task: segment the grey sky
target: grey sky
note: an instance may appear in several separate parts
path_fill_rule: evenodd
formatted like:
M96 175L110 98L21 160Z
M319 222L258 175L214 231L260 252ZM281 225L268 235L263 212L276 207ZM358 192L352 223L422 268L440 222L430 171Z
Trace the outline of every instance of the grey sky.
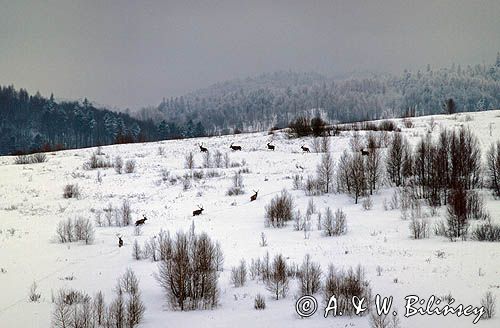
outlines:
M174 1L50 0L46 1L0 0L0 84L11 84L47 95L53 92L58 97L75 99L86 96L99 103L126 108L132 108L159 103L162 97L175 96L223 80L279 70L314 71L327 74L341 73L358 70L398 72L405 68L423 68L428 62L433 66L447 66L454 62L458 64L491 63L500 49L500 0L411 0L285 1L201 1L179 0Z

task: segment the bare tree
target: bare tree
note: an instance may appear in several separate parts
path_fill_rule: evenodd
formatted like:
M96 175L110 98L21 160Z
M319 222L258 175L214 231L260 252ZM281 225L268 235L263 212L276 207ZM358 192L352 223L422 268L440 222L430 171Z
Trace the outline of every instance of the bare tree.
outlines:
M190 169L191 171L194 167L194 154L191 152L189 152L185 157L185 163L184 165L186 169Z
M331 189L331 186L333 182L334 170L334 163L330 153L328 151L322 155L321 161L317 168L318 179L323 188L324 193L329 193Z
M266 287L275 297L277 301L280 297L283 298L287 296L289 285L289 279L287 273L287 265L285 260L283 256L280 254L275 256L269 274L269 278L266 282Z
M318 263L312 262L310 254L306 254L300 269L299 275L300 291L302 295L312 295L316 293L320 290L321 286L321 268Z
M486 156L486 166L488 187L493 191L493 193L496 197L500 197L500 140L496 144L492 144L489 149Z

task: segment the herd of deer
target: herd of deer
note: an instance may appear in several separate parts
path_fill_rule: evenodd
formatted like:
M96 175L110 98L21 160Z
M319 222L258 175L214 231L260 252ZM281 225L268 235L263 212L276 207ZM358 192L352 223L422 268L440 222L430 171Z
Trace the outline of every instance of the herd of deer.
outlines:
M229 147L231 150L236 151L241 151L242 149L242 147L238 145L234 145L232 142ZM199 144L200 151L206 153L204 152L208 152L208 148L204 147L202 142L202 144ZM301 147L301 151L309 153L311 151L310 150L307 146L303 145ZM267 149L270 150L274 151L275 149L275 145L270 144L272 143L267 143ZM369 151L367 150L361 149L360 151L363 156L365 156L369 155Z
M201 215L204 210L203 206L198 205L198 209L197 209L192 212L193 216ZM135 226L144 225L147 219L143 214L143 219L138 220L135 222ZM242 147L238 145L230 144L230 149L234 151L241 151ZM257 198L259 190L253 190L254 194L250 198L250 202L255 201ZM204 147L203 144L199 144L200 151L205 153L208 152L208 148ZM360 149L362 156L369 156L369 150ZM301 148L303 152L309 153L310 149L306 146L302 144ZM274 151L276 146L269 143L267 143L267 149ZM119 236L119 247L123 247L123 240Z

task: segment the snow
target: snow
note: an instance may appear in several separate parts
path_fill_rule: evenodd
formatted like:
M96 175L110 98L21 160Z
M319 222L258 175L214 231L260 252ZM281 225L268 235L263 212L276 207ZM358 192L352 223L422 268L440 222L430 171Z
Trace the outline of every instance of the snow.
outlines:
M322 154L300 152L301 144L311 145L311 139L289 139L283 134L254 133L219 137L166 141L151 143L105 146L101 150L112 159L119 154L125 160L136 159L136 173L118 175L113 169L83 170L83 164L96 148L62 151L48 154L48 161L40 164L15 165L13 157L0 157L0 268L6 271L0 274L0 327L50 327L52 305L51 297L61 286L84 290L91 295L101 289L110 302L116 280L130 266L138 275L146 308L145 318L139 327L225 327L237 325L241 327L369 327L368 317L354 318L323 318L323 295L316 295L320 305L318 312L310 318L302 319L295 313L295 300L300 296L294 280L287 298L275 301L261 282L251 281L244 287L234 288L229 281L231 267L237 265L243 257L248 265L253 258L282 253L289 263L301 263L305 254L310 253L314 261L320 262L325 273L330 262L340 269L360 264L364 267L374 293L394 297L403 327L440 327L444 325L471 328L473 317L439 316L424 316L402 317L405 296L415 294L426 299L431 295L442 296L451 293L457 304L479 306L480 298L490 289L500 301L500 244L472 241L454 242L432 235L428 239L414 240L409 237L408 221L401 220L399 210L385 211L382 202L391 198L394 189L385 186L373 196L374 209L366 211L349 196L338 193L312 197L299 190L292 190L292 177L296 174L313 175ZM154 276L158 265L148 260L135 261L132 257L132 244L136 238L141 244L162 229L172 232L189 229L193 221L197 232L204 231L220 242L225 255L224 270L219 279L221 294L220 305L214 310L179 312L168 308L163 293ZM305 239L302 231L294 231L292 223L282 229L265 228L264 223L264 206L285 187L294 197L297 209L304 213L311 197L319 210L342 208L347 215L348 234L338 237L325 237L317 230L315 217L309 239ZM80 243L59 244L54 239L57 222L67 218L85 217L95 220L92 211L102 210L110 203L115 207L120 206L124 198L129 200L133 210L133 221L142 218L143 213L148 218L140 236L135 236L133 227L96 227L96 237L93 246ZM200 167L203 159L197 144L201 143L210 150L228 151L232 162L247 162L243 167L214 169L222 176L195 181L191 190L183 191L181 181L174 185L162 181L161 171L167 169L172 176L185 174L184 157L189 151L195 152L195 166ZM469 126L478 138L484 153L491 143L500 140L500 111L431 116L437 122L432 134L437 135L441 129ZM414 128L404 128L401 120L396 120L412 144L428 133L431 117L412 118ZM246 194L239 196L225 196L234 172L247 166L250 172L243 174ZM335 161L349 145L349 132L331 138L331 150ZM500 222L500 202L484 191L485 200L493 221ZM82 193L81 199L63 199L63 187L69 183L78 184ZM32 281L37 281L42 297L39 303L28 303L27 296ZM266 295L267 308L261 312L252 308L256 293ZM491 320L479 321L477 327L499 327L500 319L498 315ZM260 232L267 234L268 246L259 247ZM233 142L243 147L242 152L231 152L228 146ZM191 212L202 204L205 213L193 218ZM248 201L253 189L260 190L256 202ZM121 234L125 244L121 249L117 247L117 234ZM267 151L266 144L271 139L277 151ZM377 275L376 266L384 268L381 277ZM97 171L102 174L102 183L97 182ZM436 256L437 250L445 253L443 259ZM158 147L164 147L164 155L158 155ZM439 214L444 217L445 208L441 208Z

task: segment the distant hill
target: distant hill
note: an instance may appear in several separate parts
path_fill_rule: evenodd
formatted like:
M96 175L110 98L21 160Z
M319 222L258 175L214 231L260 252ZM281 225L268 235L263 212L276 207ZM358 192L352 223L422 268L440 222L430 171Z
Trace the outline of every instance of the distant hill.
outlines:
M202 122L205 130L210 134L226 133L234 130L249 131L265 130L273 126L284 127L294 118L301 115L309 116L322 115L326 120L346 122L400 116L410 113L417 115L424 115L441 113L444 102L452 97L456 105L457 111L475 111L500 108L500 56L495 64L468 66L463 68L459 65L453 65L448 68L432 69L428 66L425 70L413 72L405 70L401 75L381 74L377 75L363 74L347 79L335 79L315 73L275 72L244 79L237 79L219 83L195 91L180 97L165 99L157 106L141 113L142 117L149 117L159 122L163 120L180 124L188 122Z

